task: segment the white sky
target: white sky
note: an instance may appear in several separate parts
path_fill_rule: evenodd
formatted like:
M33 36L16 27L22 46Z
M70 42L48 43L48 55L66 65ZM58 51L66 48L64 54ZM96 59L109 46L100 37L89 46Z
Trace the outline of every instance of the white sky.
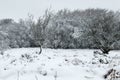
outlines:
M115 10L119 10L120 8L120 0L0 0L0 19L5 18L12 18L16 20L18 20L20 18L27 18L28 13L33 14L35 18L36 18L43 14L46 8L49 8L51 6L53 11L54 9L55 11L60 9L67 8L72 10L75 9L79 9L94 8L103 8Z

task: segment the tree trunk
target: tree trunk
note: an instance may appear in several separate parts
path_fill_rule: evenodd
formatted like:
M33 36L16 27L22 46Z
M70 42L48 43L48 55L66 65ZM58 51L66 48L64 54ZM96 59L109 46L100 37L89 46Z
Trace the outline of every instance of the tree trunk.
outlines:
M42 47L40 43L40 50L39 54L43 53L42 52Z

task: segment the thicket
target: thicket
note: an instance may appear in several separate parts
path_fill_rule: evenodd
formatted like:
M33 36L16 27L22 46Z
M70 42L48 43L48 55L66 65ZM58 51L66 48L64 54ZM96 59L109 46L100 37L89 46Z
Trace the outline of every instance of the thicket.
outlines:
M26 20L20 19L19 22L16 22L12 19L4 19L0 20L0 47L1 49L12 48L31 47L38 47L40 46L49 48L53 48L74 49L84 48L99 49L104 53L108 53L110 50L115 49L120 49L120 12L118 11L114 11L103 9L95 9L77 10L71 11L67 9L62 9L64 10L59 10L58 12L54 13L52 11L48 10L46 10L45 14L42 16L36 21L34 21L34 17L29 15L29 16Z

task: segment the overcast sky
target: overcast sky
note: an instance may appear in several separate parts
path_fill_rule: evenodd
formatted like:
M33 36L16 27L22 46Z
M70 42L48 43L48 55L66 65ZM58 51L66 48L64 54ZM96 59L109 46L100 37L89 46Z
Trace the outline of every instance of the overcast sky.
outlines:
M115 10L119 10L120 8L120 0L0 0L0 19L5 18L13 18L14 20L18 20L19 18L23 18L23 19L27 18L28 13L33 14L35 18L40 17L38 16L42 15L46 8L47 8L51 7L53 11L54 9L55 11L60 9L67 8L72 10L75 9L79 9L94 8L103 8Z

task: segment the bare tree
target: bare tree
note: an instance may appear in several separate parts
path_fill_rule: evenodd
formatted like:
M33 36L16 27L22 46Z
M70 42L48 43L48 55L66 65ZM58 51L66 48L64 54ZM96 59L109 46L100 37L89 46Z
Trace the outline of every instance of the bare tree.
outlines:
M51 17L51 13L49 9L48 8L45 12L45 13L42 18L41 16L37 21L36 25L34 27L34 33L33 31L35 39L36 40L38 45L39 45L40 49L39 55L40 53L41 55L42 50L42 46L44 41L45 41L46 35L45 30L49 22Z

